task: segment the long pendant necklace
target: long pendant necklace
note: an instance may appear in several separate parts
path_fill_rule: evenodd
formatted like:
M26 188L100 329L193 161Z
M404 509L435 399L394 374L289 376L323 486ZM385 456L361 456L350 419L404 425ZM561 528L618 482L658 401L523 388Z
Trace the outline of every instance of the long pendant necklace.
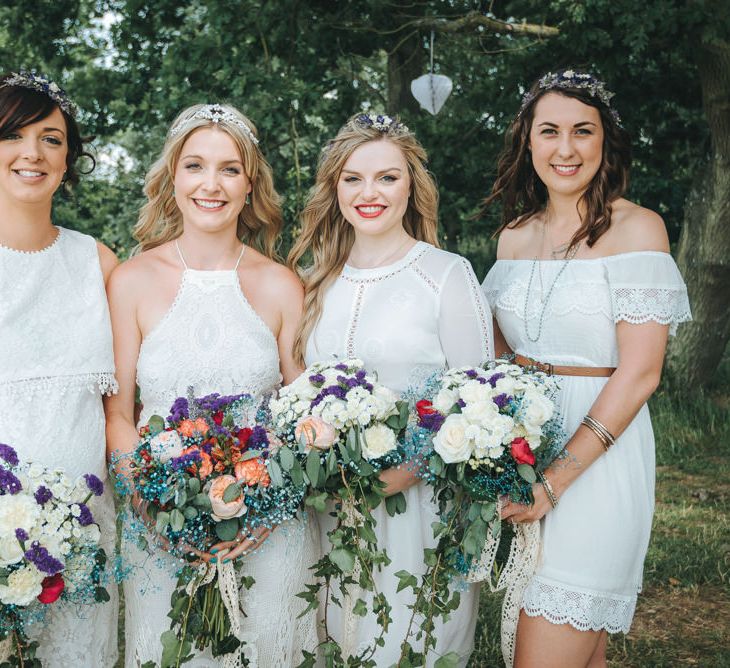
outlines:
M534 277L535 269L539 262L539 255L536 255L533 261L524 302L523 317L525 333L529 341L535 343L540 339L542 331L545 314L552 294L556 284L572 259L574 258L578 251L582 241L574 245L572 249L565 255L565 259L563 264L552 283L547 294L544 298L542 308L539 314L537 335L533 338L529 330L528 317L528 305ZM543 221L543 225L540 252L542 253L544 243L547 221ZM542 271L539 269L541 297L544 294L542 279ZM550 253L554 258L556 250Z

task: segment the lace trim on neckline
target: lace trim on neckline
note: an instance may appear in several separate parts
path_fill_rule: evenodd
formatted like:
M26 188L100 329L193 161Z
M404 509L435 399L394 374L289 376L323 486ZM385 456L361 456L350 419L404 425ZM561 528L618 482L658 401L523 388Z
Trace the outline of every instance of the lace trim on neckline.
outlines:
M102 372L91 372L80 374L30 378L0 382L0 393L15 396L27 396L39 390L46 391L50 390L63 392L72 388L84 388L92 393L99 392L105 395L117 394L119 387L113 371L106 371Z
M30 251L21 250L10 247L0 243L0 250L8 251L8 252L22 256L32 256L45 254L49 252L58 245L62 235L62 228L57 226L53 226L57 230L57 234L54 240L48 245L41 249Z
M574 258L570 260L570 263L610 261L614 259L624 258L637 255L662 256L674 259L670 252L644 250L643 251L629 251L610 255L591 258ZM563 258L554 260L550 259L540 259L532 257L530 258L499 258L495 260L495 264L499 263L522 262L535 262L549 264L554 263L558 264L567 261Z
M423 241L417 241L408 253L400 260L388 266L369 269L361 269L345 265L339 277L351 283L373 283L382 281L395 275L409 268L421 258L428 250L431 247ZM351 275L350 272L355 272L355 275Z

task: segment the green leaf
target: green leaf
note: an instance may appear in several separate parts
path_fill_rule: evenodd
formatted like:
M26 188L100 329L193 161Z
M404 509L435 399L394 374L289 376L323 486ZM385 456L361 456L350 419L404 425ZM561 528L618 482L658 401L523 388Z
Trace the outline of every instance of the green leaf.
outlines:
M187 506L182 511L184 516L186 520L191 520L196 518L199 514L197 509L193 506Z
M358 599L352 609L353 614L363 617L366 617L368 610L365 601L361 599Z
M305 505L313 507L315 511L320 512L325 512L326 508L326 502L328 498L327 492L323 492L319 494L310 494L305 500Z
M337 445L344 464L346 465L350 463L352 459L346 446L342 442L338 442Z
M176 489L175 496L175 505L179 508L183 508L187 501L187 493L185 487L181 487Z
M239 522L238 518L232 518L230 519L222 520L216 523L215 528L216 534L221 541L230 541L236 538L239 528Z
M399 580L397 587L396 592L400 592L404 589L411 587L415 590L418 584L418 582L415 576L409 572L405 570L401 570L395 573L395 575Z
M100 586L96 586L94 589L94 600L99 603L107 602L110 601L110 595L104 587Z
M487 503L482 503L481 508L481 519L486 522L489 523L495 519L496 506L496 502L489 502Z
M455 652L450 652L446 654L441 656L434 664L434 668L458 668L460 661L460 656Z
M400 430L400 415L392 415L385 420L385 424L392 429L396 431Z
M165 423L164 418L158 415L152 415L148 421L148 425L150 432L153 436L165 430Z
M331 448L328 453L326 460L326 473L328 477L333 476L337 471L338 467L337 462L337 458L334 449Z
M223 496L223 501L226 503L230 503L240 498L241 494L241 487L240 483L231 483L225 490Z
M290 472L290 475L294 484L297 486L304 486L304 473L301 466L299 461L295 459L294 464Z
M329 560L339 568L343 573L350 573L353 571L355 562L355 554L352 552L344 548L336 548L331 551L328 556Z
M200 479L193 477L188 479L187 485L189 493L193 496L197 495L200 491L201 487Z
M203 510L211 511L211 503L208 495L204 493L198 493L194 498L192 502L194 505Z
M481 510L482 510L480 502L473 502L470 506L468 511L467 516L468 521L472 522L476 519L481 516Z
M313 448L308 454L306 460L306 474L313 486L317 486L321 465L319 451Z
M285 446L280 449L278 455L279 460L281 467L284 471L290 471L293 465L295 457L294 454L290 448Z
M170 516L170 526L172 530L178 532L182 530L184 526L185 522L185 518L183 514L179 509L176 508L171 511Z
M155 528L158 533L162 534L165 530L169 524L170 520L170 514L164 511L161 511L157 514Z
M529 483L535 483L537 479L534 468L527 464L517 464L517 470L520 476Z
M385 507L388 515L392 517L396 515L397 509L397 502L394 496L390 496L385 499Z
M191 644L188 640L183 641L177 638L175 632L171 630L167 630L161 635L161 639L163 650L161 659L160 668L173 668L179 664L178 657L184 657L190 652Z
M272 485L275 487L284 487L284 481L280 465L275 459L271 459L267 461L267 467L271 481Z
M241 461L245 461L257 458L262 455L262 450L248 450L241 455Z

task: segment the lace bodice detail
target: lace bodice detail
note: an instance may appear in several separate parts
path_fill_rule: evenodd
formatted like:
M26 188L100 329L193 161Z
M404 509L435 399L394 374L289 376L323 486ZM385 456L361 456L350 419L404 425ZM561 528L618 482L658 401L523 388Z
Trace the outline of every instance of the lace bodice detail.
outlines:
M175 398L186 395L189 386L197 396L213 392L224 394L247 392L257 396L272 390L280 383L279 360L277 342L272 332L248 302L242 292L237 271L201 271L185 268L177 295L169 311L142 342L137 365L137 382L140 388L143 410L140 421L143 425L153 413L166 416Z
M322 314L307 344L306 360L308 364L319 360L350 357L362 358L369 369L376 371L381 382L399 392L434 370L480 362L493 357L492 318L470 264L465 258L418 241L402 260L388 266L372 269L357 269L347 265L325 296Z
M669 325L671 334L675 333L679 323L690 320L691 316L686 287L672 257L668 253L640 251L593 259L571 261L555 283L556 277L564 261L498 260L487 275L483 287L490 305L498 318L506 341L515 352L533 356L547 362L602 366L616 366L618 362L615 324L622 321L638 324L651 321ZM529 341L525 331L526 323L532 338L536 336L544 309L542 332L538 341ZM548 301L548 292L555 281L554 287ZM528 296L531 271L533 276Z

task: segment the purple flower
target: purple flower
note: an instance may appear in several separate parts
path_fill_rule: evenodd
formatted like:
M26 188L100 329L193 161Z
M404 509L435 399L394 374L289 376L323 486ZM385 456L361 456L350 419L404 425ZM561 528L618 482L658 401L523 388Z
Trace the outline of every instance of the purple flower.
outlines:
M247 443L247 449L263 450L268 448L269 443L268 434L265 428L259 425L253 426L252 432Z
M23 542L27 541L29 537L27 532L22 528L16 528L15 533L15 535L18 541Z
M310 376L309 375L309 380L312 384L319 385L323 384L326 380L325 376L321 373L317 373Z
M505 392L500 394L493 397L493 402L501 409L505 407L510 402L511 398Z
M495 388L498 380L505 377L504 373L499 372L492 375L488 380L488 381L492 388Z
M466 403L463 399L459 399L456 403L462 409L466 407Z
M244 394L232 395L226 395L222 396L217 393L213 393L200 398L196 398L194 401L199 410L206 411L214 413L224 409L231 404L245 396Z
M20 480L10 471L0 467L0 489L3 493L16 494L22 490L22 486Z
M103 483L95 474L85 474L84 478L89 489L95 496L102 496L104 489Z
M37 503L42 506L51 499L54 497L50 489L45 486L39 486L35 493L34 492L34 497Z
M183 397L179 397L174 402L171 408L170 414L167 418L168 423L178 423L185 419L189 418L189 406L187 398Z
M4 460L11 466L17 466L19 462L18 456L15 450L11 446L4 444L0 443L0 459Z
M465 371L465 375L469 378L472 379L476 379L479 375L476 370L473 369L469 369Z
M175 471L183 470L194 464L199 464L202 460L202 458L199 451L192 451L179 457L171 458L170 461L170 467Z
M51 555L46 548L42 546L35 540L29 549L24 553L24 557L36 566L40 571L50 575L54 575L62 571L64 567L63 563Z
M421 427L433 432L437 432L441 427L446 419L441 413L435 412L434 413L424 414L419 418L419 423Z
M334 368L338 370L346 372L348 371L348 367L347 365L343 363L338 363Z
M81 503L77 505L79 505L80 511L79 517L77 518L80 525L85 527L93 523L93 516L90 510L86 504Z

